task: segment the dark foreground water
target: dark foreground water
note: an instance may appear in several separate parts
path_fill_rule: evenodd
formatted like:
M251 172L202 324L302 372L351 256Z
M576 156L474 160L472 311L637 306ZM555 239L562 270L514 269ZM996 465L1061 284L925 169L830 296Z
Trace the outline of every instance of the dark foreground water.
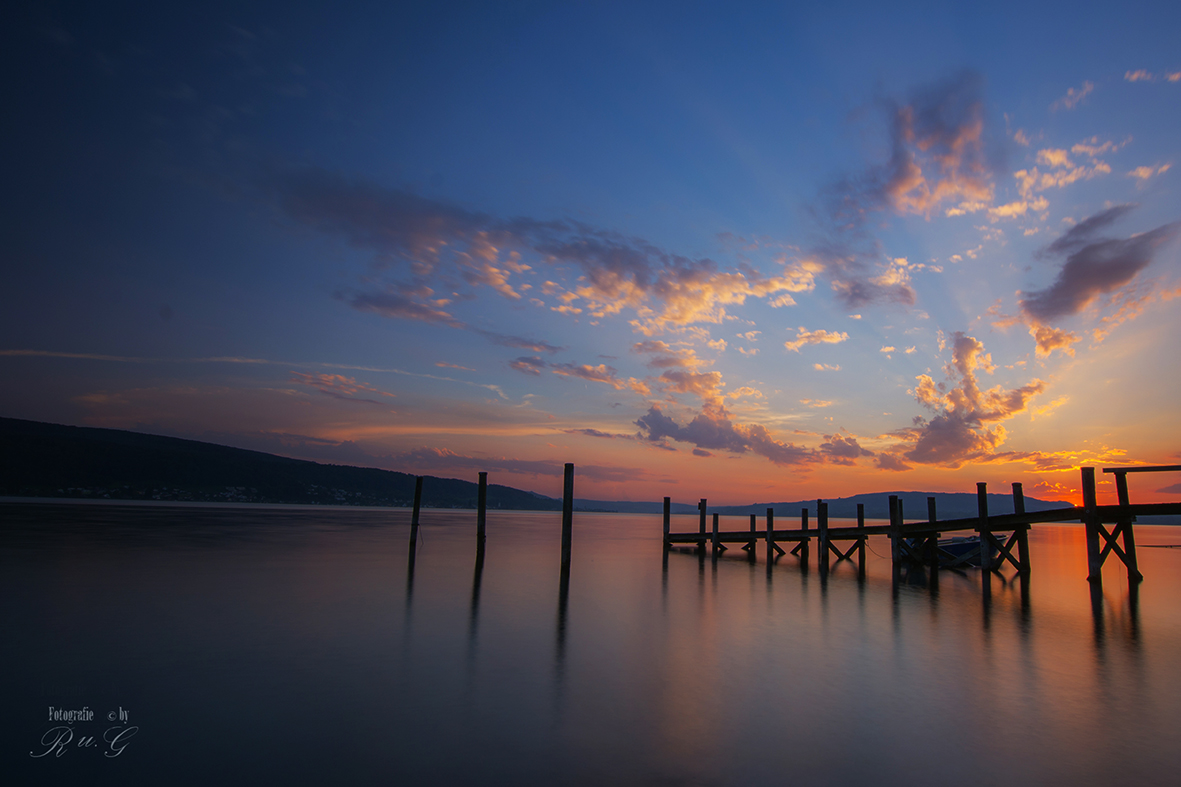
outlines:
M1 772L5 784L211 785L216 784L586 784L719 785L806 784L1177 784L1181 767L1181 550L1146 547L1181 542L1179 529L1137 526L1145 582L1134 604L1121 565L1109 563L1098 611L1089 596L1082 531L1076 526L1037 526L1031 534L1032 577L1024 604L1019 582L993 579L991 604L983 604L979 572L942 572L936 593L918 577L893 587L886 540L873 539L865 581L848 562L836 565L825 581L788 556L768 571L761 546L756 564L735 548L718 562L674 552L663 571L659 516L576 514L572 573L564 609L560 596L558 515L490 512L483 570L476 569L473 512L427 511L413 576L408 575L408 512L0 504ZM49 708L93 712L87 721L51 721ZM696 521L685 516L673 529L693 530Z

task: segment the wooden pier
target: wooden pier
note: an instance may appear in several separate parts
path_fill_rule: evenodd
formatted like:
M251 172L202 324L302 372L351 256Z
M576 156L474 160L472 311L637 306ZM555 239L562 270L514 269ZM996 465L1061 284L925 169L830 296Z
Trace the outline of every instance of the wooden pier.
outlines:
M666 550L677 545L694 545L702 555L709 540L715 560L730 544L741 544L752 556L758 539L765 541L769 566L788 553L778 544L795 542L792 552L806 568L809 558L809 545L816 540L819 569L825 575L833 555L838 562L856 557L860 575L864 576L866 539L882 534L891 540L891 561L896 572L907 564L922 564L936 573L941 569L964 567L978 562L986 576L1009 564L1023 577L1031 572L1027 535L1032 524L1078 521L1087 529L1088 581L1101 583L1101 567L1111 554L1117 555L1126 567L1131 584L1143 579L1137 567L1133 524L1139 515L1181 515L1181 503L1132 504L1128 495L1126 473L1181 471L1181 466L1103 468L1103 472L1116 475L1118 505L1097 505L1095 468L1081 467L1083 506L1026 512L1021 483L1012 484L1014 514L989 515L986 483L977 484L978 516L938 520L934 497L929 497L926 521L906 521L900 498L890 494L888 524L865 525L864 506L859 504L857 526L829 527L827 503L817 500L815 530L809 528L809 509L802 509L799 528L777 528L773 509L767 509L765 530L756 529L756 515L750 514L750 529L735 530L721 529L719 514L714 513L711 535L706 535L707 500L702 498L699 504L699 527L697 533L672 533L670 527L670 498L664 498L664 545ZM979 544L956 555L938 543L941 536L967 532L978 536Z

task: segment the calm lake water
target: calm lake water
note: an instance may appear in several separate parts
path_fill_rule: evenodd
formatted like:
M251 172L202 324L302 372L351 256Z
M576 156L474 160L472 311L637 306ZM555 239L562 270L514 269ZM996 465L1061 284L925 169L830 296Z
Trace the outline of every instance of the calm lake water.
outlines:
M576 513L571 577L564 611L559 598L560 514L490 512L483 570L475 565L474 511L425 511L413 577L408 572L409 511L0 504L0 624L3 628L3 767L6 784L208 785L213 784L635 784L639 785L888 784L1177 784L1181 769L1181 550L1146 546L1181 543L1181 529L1136 526L1144 583L1133 605L1121 563L1109 559L1099 613L1093 611L1080 526L1035 526L1030 537L1032 576L1024 604L1019 582L993 578L990 605L983 604L979 571L942 572L935 593L919 577L893 587L886 539L871 539L866 579L848 562L836 564L825 581L789 555L768 570L762 545L755 563L733 547L720 561L674 551L663 570L659 516ZM94 712L90 721L50 721L49 707ZM70 728L72 740L54 748L54 727ZM695 517L676 517L674 531L696 529Z

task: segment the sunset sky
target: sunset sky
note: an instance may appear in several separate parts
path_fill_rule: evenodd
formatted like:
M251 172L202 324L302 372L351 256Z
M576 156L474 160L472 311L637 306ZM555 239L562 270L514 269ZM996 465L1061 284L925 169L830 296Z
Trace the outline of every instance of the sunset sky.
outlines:
M576 463L578 497L739 504L897 490L973 492L977 481L1047 499L1077 499L1078 465L1181 463L1181 192L1181 4L927 4L439 3L354 4L28 4L4 23L4 285L0 292L0 416L175 435L321 461L490 481L560 496L562 463ZM1181 498L1176 475L1132 478L1134 502Z

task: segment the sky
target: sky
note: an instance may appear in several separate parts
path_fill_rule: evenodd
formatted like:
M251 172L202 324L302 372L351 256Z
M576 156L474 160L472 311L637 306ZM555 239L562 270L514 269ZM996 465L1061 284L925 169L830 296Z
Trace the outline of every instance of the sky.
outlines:
M1013 481L1039 499L1079 500L1079 466L1180 464L1181 212L1181 4L1074 4L346 3L25 3L7 18L3 31L3 283L0 293L0 416L181 436L312 460L500 483L560 497L563 462L575 462L578 497L739 504L899 490L1007 492ZM1177 499L1181 486L1171 473L1130 476L1134 503ZM1101 474L1100 501L1114 493Z

